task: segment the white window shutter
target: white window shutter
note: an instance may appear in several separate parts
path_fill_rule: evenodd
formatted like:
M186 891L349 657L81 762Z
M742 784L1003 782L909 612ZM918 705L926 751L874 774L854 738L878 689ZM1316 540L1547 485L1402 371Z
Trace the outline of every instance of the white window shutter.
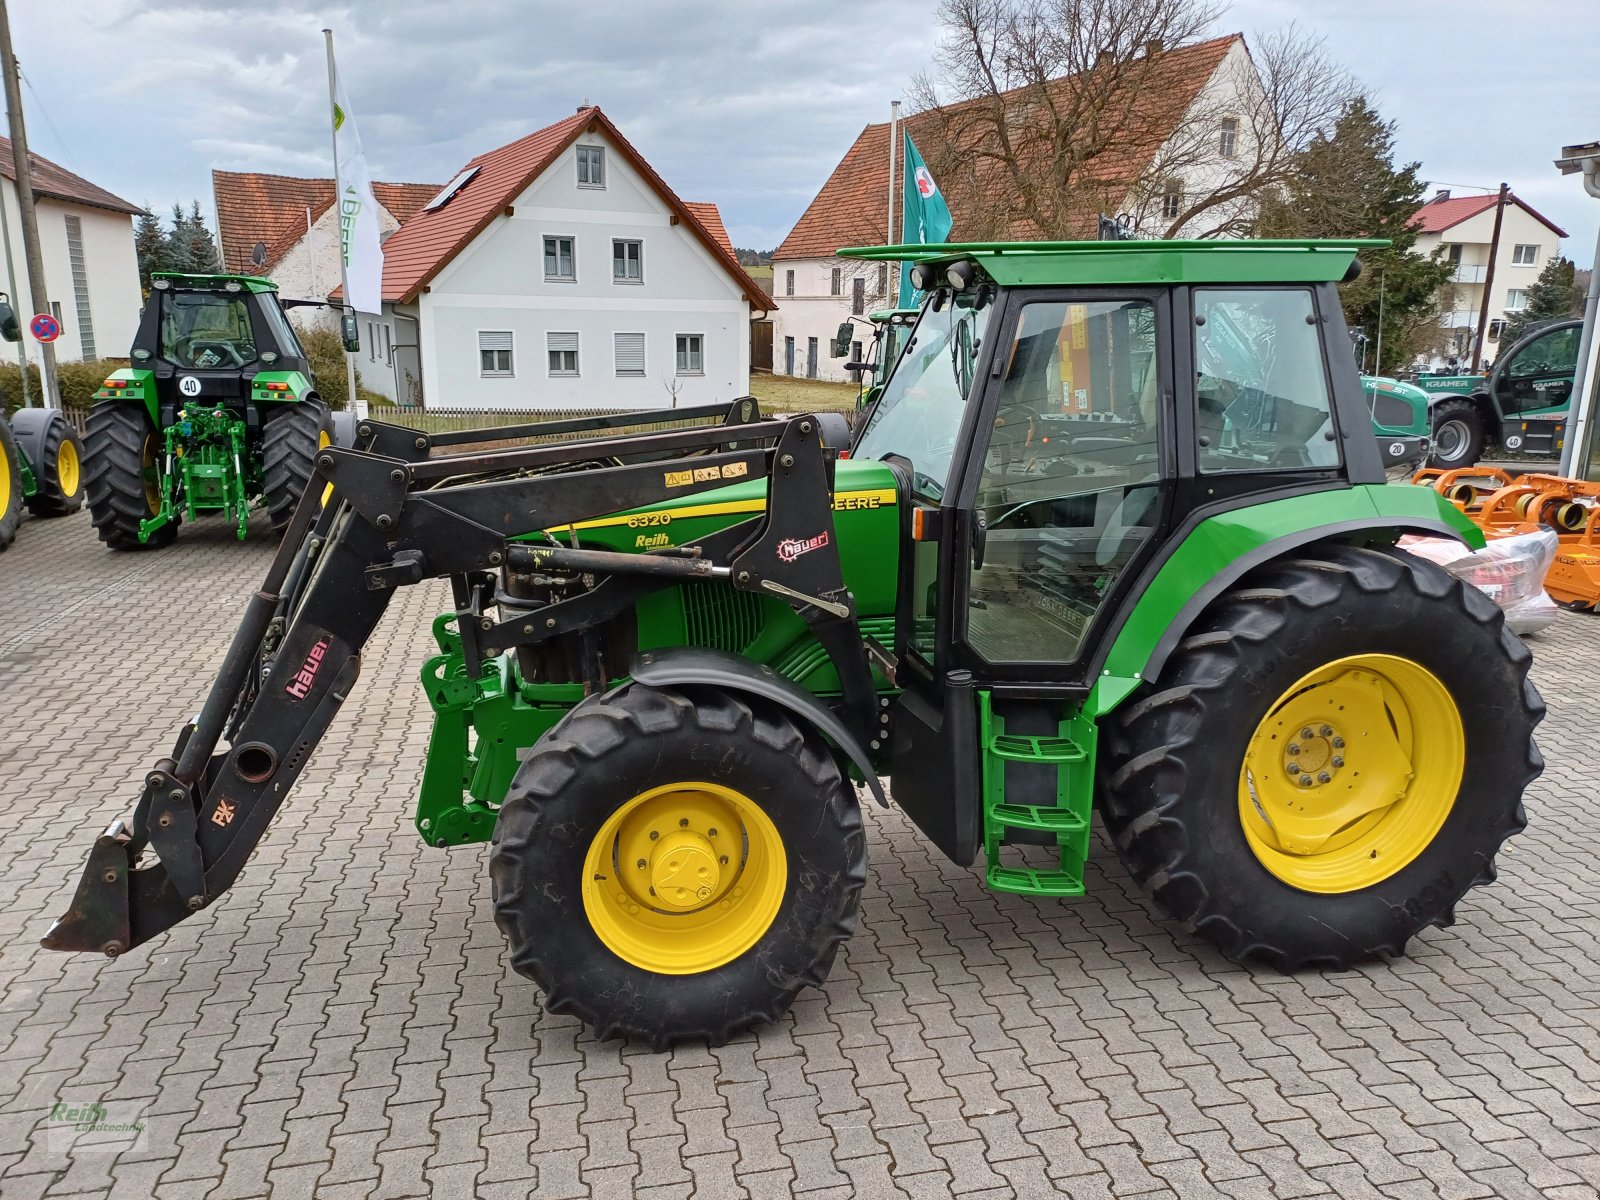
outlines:
M645 335L641 333L614 333L615 371L618 376L629 375L643 376L645 372Z
M574 332L552 332L547 334L548 350L553 351L569 351L575 353L578 349L578 334Z
M504 351L508 352L512 350L512 333L508 331L480 331L478 335L480 352L487 351Z

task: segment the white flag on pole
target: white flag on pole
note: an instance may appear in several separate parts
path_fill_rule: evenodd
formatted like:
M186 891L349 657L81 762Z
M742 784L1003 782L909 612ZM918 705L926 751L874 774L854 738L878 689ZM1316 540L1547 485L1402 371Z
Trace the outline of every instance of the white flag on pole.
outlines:
M335 69L333 118L339 217L347 302L359 312L381 313L383 262L379 216L370 172L342 80Z

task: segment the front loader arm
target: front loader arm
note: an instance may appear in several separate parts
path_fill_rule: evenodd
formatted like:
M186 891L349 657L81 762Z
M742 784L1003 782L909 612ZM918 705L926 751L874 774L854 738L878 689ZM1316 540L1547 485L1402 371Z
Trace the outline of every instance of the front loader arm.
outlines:
M537 620L494 586L502 569L619 583L629 593L697 577L783 598L809 623L839 670L848 725L863 742L875 735L876 703L851 597L844 587L831 511L832 454L817 418L751 422L747 423L431 458L426 438L375 422L363 422L365 444L407 453L413 460L362 451L325 448L263 583L251 600L202 711L181 733L172 756L154 764L133 814L117 820L96 840L72 903L43 939L45 948L118 954L150 939L220 897L237 878L360 674L360 655L397 587L436 577L452 578L463 647L474 672L484 657L554 637L585 636L607 616L607 606L583 603L592 590L545 605ZM746 530L661 554L621 555L529 539L597 516L764 476L769 486L765 513ZM539 475L570 462L619 464ZM334 484L334 504L318 512L324 481ZM498 623L483 611L498 605Z

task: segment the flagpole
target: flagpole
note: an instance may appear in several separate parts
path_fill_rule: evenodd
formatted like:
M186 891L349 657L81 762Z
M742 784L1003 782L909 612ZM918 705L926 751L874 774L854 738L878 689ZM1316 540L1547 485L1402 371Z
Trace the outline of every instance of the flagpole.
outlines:
M889 133L889 167L887 229L887 244L895 244L894 225L894 215L897 198L897 193L895 185L896 161L898 146L898 125L900 101L895 99L891 103L891 119ZM896 264L891 262L888 266L887 279L888 287L885 299L887 304L888 298L897 294Z
M338 157L336 81L332 30L324 27L328 73L329 109L335 192L334 211L336 222L336 243L340 269L341 287L346 305L350 303L350 295L343 228L343 190ZM348 406L358 419L368 416L365 407L358 394L354 354L346 350L345 355L347 370Z

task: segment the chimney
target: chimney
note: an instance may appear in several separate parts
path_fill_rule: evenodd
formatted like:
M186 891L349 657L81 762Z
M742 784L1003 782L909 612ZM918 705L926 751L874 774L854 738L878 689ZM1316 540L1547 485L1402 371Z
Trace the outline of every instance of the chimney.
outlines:
M1451 194L1448 189L1438 189L1430 202L1436 203L1446 201L1450 198Z
M576 109L576 113L582 113L590 110L594 107L586 97Z
M1146 57L1152 59L1160 55L1163 49L1163 43L1161 38L1154 38L1146 41L1145 45Z

